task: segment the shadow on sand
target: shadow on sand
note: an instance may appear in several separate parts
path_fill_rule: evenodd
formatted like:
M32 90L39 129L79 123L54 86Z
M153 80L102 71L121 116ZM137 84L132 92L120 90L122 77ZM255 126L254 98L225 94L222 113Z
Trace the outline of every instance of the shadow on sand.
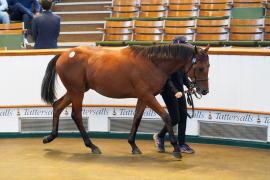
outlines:
M116 154L118 153L107 154L109 153L103 154L81 153L71 153L53 149L44 149L45 153L44 156L51 159L58 160L69 161L73 163L87 163L104 164L116 166L126 166L135 167L140 165L153 168L158 167L164 167L172 169L183 170L193 168L195 164L189 164L185 163L182 159L178 160L172 157L171 153L158 153L156 152L137 155L133 155L128 153L122 153Z

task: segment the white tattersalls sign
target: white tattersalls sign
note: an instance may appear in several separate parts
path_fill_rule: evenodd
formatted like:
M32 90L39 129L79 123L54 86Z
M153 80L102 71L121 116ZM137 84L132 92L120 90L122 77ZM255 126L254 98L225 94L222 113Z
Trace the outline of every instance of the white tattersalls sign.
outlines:
M200 110L195 110L194 118L188 120L187 133L191 135L198 135L198 121L204 121L223 122L231 124L235 123L239 124L248 125L259 125L268 127L270 130L270 115L258 114L251 113L231 112L218 111ZM133 118L135 111L135 107L84 107L82 111L83 117L89 118L88 130L93 131L97 131L108 132L108 119L111 117L122 118ZM41 107L39 108L35 107L33 108L0 108L0 132L19 132L20 123L19 118L36 118L51 118L53 113L52 108L48 107ZM144 113L143 118L152 119L161 119L152 109L147 108ZM70 117L71 113L71 107L67 107L63 112L60 117ZM268 141L270 141L270 134L268 134ZM190 109L188 113L191 113Z
M229 112L213 111L209 111L208 114L208 120L210 120L220 122L238 123L247 124L258 124L262 125L269 126L270 122L270 115L256 114L247 113Z
M0 109L0 118L3 117L12 117L16 115L15 111L16 112L14 109Z

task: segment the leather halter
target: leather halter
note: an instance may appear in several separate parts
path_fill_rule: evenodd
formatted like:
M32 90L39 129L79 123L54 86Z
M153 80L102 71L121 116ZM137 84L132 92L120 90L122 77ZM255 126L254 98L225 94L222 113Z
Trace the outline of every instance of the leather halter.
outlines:
M204 81L208 81L209 79L210 78L198 79L196 76L196 68L194 68L193 67L193 65L197 63L198 59L197 61L196 57L193 56L192 60L192 64L191 65L187 71L184 73L187 74L192 68L194 69L193 70L194 80L192 80L192 85L193 83L194 87L197 87L197 82Z

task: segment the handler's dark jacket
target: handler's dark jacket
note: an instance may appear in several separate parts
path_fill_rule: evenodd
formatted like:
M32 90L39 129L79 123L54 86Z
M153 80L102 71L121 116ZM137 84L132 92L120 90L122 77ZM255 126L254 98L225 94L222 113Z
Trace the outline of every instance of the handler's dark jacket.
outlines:
M183 93L184 92L183 85L184 85L188 88L190 88L191 83L190 81L184 72L179 70L180 71L177 71L171 75L171 76L167 81L163 89L163 93L165 91L170 91L174 94L175 94L180 91Z

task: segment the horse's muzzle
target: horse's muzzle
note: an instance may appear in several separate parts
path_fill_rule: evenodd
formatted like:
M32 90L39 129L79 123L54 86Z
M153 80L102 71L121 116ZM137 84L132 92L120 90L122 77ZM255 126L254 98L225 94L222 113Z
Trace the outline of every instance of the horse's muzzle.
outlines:
M205 90L202 90L201 94L202 92L202 95L205 95L209 93L209 90L207 89L203 89Z

